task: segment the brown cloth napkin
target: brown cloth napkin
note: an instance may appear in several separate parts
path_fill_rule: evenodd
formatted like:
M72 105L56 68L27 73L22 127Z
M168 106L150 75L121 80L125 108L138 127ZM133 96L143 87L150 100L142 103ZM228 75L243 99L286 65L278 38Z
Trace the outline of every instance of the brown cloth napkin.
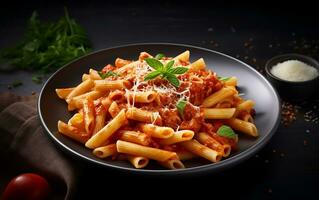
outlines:
M74 192L77 174L72 159L68 159L53 143L41 127L40 122L38 118L36 105L37 101L37 97L36 95L24 97L18 96L11 93L2 93L0 96L0 155L1 159L0 170L0 197L7 183L14 177L22 173L37 173L47 178L52 188L51 197L53 199L71 199Z

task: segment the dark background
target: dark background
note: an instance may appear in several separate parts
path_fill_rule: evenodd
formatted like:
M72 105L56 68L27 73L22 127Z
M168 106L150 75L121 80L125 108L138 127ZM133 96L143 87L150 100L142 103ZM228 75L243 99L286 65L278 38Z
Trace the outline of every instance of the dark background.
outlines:
M189 44L204 47L222 52L237 58L251 65L263 73L265 62L273 56L292 52L304 54L319 59L319 25L317 7L314 3L306 1L283 3L269 1L249 3L245 2L230 2L212 1L208 3L203 1L92 1L53 1L49 2L39 1L11 1L0 6L0 49L13 44L23 35L26 21L34 10L38 11L41 20L54 20L63 15L63 6L67 6L71 16L84 26L93 45L93 49L97 50L118 45L145 42L167 42ZM201 199L205 194L212 198L219 196L244 199L317 199L317 189L319 185L319 131L318 123L305 121L304 114L311 110L318 114L318 98L310 101L293 104L298 106L297 120L287 126L281 125L270 142L259 154L240 165L231 169L215 174L206 174L201 176L183 177L148 177L125 174L103 168L91 166L84 162L76 162L82 170L76 199L101 195L108 199L111 193L117 194L121 197L136 196L141 198L168 197L172 193L176 195L195 194ZM34 91L38 92L43 84L36 84L31 81L31 72L14 71L6 73L0 72L0 92L8 91L7 86L18 79L24 82L22 86L10 90L16 93L27 95ZM154 195L145 195L144 190L150 191Z

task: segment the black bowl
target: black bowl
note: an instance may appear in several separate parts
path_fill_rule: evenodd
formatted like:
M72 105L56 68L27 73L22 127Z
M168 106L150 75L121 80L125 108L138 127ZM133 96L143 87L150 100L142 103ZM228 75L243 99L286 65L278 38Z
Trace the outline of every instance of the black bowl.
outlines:
M45 84L39 96L38 110L41 121L44 128L53 141L57 143L59 147L77 157L82 158L92 163L119 170L124 172L150 174L155 175L159 174L174 175L191 175L209 172L215 172L229 168L251 157L267 143L275 132L278 127L280 120L280 102L276 92L268 81L259 73L255 69L240 61L224 54L207 49L186 45L162 43L154 43L150 44L138 44L122 46L101 50L85 56L74 61L66 65L51 76ZM87 73L90 67L99 69L109 63L113 63L116 58L120 57L128 59L136 59L141 51L146 51L154 55L158 53L163 53L170 56L176 55L186 50L190 50L191 54L191 61L203 57L207 65L221 76L237 76L239 89L244 98L253 100L257 103L255 107L256 111L255 123L259 131L259 138L253 138L241 135L239 141L239 151L231 153L231 156L216 163L207 162L201 159L191 160L184 163L187 168L178 170L168 170L161 168L154 163L150 163L145 169L135 169L127 161L116 160L100 159L93 155L91 150L59 133L57 129L57 121L60 120L67 122L73 113L67 111L67 104L56 96L55 88L71 87L81 82L82 73Z
M271 71L272 67L279 63L289 60L298 60L303 62L314 67L319 71L319 63L315 60L307 56L302 55L298 54L285 54L283 55L275 56L269 60L266 64L265 71L266 69L267 78L277 90L281 97L281 98L293 101L300 101L308 99L317 95L319 87L319 75L314 79L307 81L297 82L287 81L279 78L272 74Z

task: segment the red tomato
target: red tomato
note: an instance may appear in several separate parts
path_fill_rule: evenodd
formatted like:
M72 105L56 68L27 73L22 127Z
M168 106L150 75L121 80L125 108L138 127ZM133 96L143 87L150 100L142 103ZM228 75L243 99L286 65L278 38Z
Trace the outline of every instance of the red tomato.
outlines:
M20 199L29 200L41 200L48 199L50 191L50 187L46 179L39 175L31 173L26 173L18 176L12 179L6 187L2 197L3 200L22 200Z

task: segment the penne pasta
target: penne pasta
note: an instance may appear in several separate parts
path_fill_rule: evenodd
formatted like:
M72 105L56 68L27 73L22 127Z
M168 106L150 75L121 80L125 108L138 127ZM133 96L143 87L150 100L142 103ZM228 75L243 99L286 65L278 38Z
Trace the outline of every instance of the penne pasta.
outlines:
M105 125L106 113L106 111L104 107L102 106L104 105L100 105L96 110L95 125L94 129L93 130L93 135L100 131Z
M89 70L89 75L90 79L95 80L102 80L101 76L100 76L96 70L92 69Z
M217 103L214 107L217 108L232 108L234 103L233 96L231 97L229 97L222 100Z
M131 83L129 81L125 80L96 80L94 81L95 85L95 90L100 91L106 91L120 89L126 89L131 87Z
M172 158L174 159L170 159L162 162L159 162L159 164L166 168L175 170L178 169L184 169L185 167L183 163L181 162L182 161L176 158Z
M142 132L149 134L151 137L160 138L171 138L174 134L174 130L172 128L168 127L163 127L151 124L143 124L139 127L141 127Z
M86 81L86 80L90 79L90 75L88 74L83 74L82 77L82 82Z
M158 112L153 112L140 109L133 107L129 108L128 108L126 112L126 117L129 119L138 121L148 123L153 123L157 124L162 122L161 118Z
M95 113L94 108L93 101L88 99L85 99L83 102L83 114L85 129L87 133L91 134L93 131L95 124Z
M241 120L236 118L232 118L232 119L225 120L225 123L232 127L234 129L251 136L256 137L258 136L258 132L256 126L252 123Z
M192 71L197 71L202 70L206 68L206 65L203 58L201 58L199 59L188 66L189 70Z
M179 144L187 150L195 154L208 160L212 162L217 162L222 159L222 155L218 153L218 152L207 147L199 143L198 141L194 140L188 140L190 141L186 141Z
M145 52L141 52L139 56L139 61L142 61L146 59L146 58L150 58L154 57L149 54L150 53Z
M189 61L190 53L188 50L184 52L175 57L174 59L177 63L181 62L188 63Z
M59 121L58 122L58 131L62 134L72 139L81 143L84 143L88 140L89 136L89 135L84 132L78 131L80 130L74 127L64 123L65 122Z
M154 101L157 97L157 93L153 91L150 91L146 92L133 92L127 93L128 98L129 96L130 101L138 103L150 103Z
M143 168L144 168L148 165L149 161L149 159L145 157L139 156L133 156L129 155L128 158L128 159L134 167L138 169Z
M204 108L203 111L205 120L206 119L227 119L232 118L236 110L235 108Z
M103 94L102 92L96 91L91 91L83 94L70 99L69 100L69 106L68 110L71 111L75 109L81 109L83 106L83 101L86 99L95 100L102 96Z
M150 147L148 147L132 143L123 141L122 140L118 140L116 143L117 151L121 153L125 153L131 155L146 157L150 159L162 162L174 157L177 157L176 153L168 151Z
M99 147L94 149L93 152L94 155L100 158L105 158L115 155L117 153L116 146L115 144L110 144L108 145Z
M67 99L66 98L71 92L74 88L59 88L61 89L57 89L55 90L59 98L63 99Z
M128 74L128 72L132 72L134 68L136 68L137 65L141 63L139 60L137 61L135 61L125 65L121 67L114 70L115 73L122 74Z
M243 115L242 115L241 119L244 121L252 123L254 123L254 120L252 116L250 115L252 114L246 113Z
M197 140L202 144L216 151L224 157L230 156L229 155L231 151L231 146L227 144L222 144L220 143L208 134L204 132L199 132L196 137Z
M220 101L235 94L235 91L233 89L227 88L222 88L222 89L214 93L205 99L202 104L203 107L211 107L218 103Z
M111 104L112 104L112 100L110 98L106 97L107 98L103 98L101 101L101 105L102 104L105 110L108 110Z
M225 85L228 86L237 86L237 78L235 77L230 77L229 79L225 81Z
M124 110L121 110L119 114L114 118L98 132L89 139L85 144L86 147L92 149L99 147L103 144L103 142L107 141L111 135L115 133L124 123L126 119Z
M171 137L159 140L158 139L159 144L164 145L169 145L185 141L190 140L194 137L194 131L188 130L182 130L174 133Z
M188 151L183 149L184 150L178 150L176 151L178 158L182 161L190 160L195 158L198 156Z
M94 82L90 79L88 79L84 81L77 86L71 91L67 97L66 96L67 101L72 98L76 96L78 96L87 92L92 88L94 87Z
M253 107L255 103L251 100L247 100L242 102L238 105L237 105L236 109L236 113L234 115L235 117L238 116L239 113L243 111L245 111L250 112L250 111Z
M130 142L143 145L146 146L150 145L151 141L149 136L146 134L141 132L135 131L123 130L121 133L120 139L124 141Z
M118 57L115 61L115 66L118 68L120 68L131 63L132 63L132 61L126 60L119 58Z
M109 107L108 111L112 117L113 118L120 112L120 108L119 108L117 103L114 101L113 101Z
M82 113L77 113L75 114L74 114L72 118L69 119L68 124L68 125L73 126L79 129L80 130L81 130L85 131L84 120Z

